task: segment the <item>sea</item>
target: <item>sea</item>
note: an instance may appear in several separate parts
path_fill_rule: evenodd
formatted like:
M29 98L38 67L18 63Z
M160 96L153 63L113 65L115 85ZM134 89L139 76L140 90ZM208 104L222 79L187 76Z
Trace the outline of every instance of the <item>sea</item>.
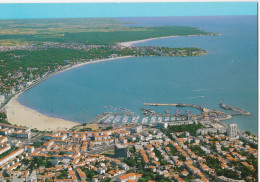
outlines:
M247 131L257 134L258 122L258 91L257 68L258 64L257 51L257 16L208 16L198 17L195 16L191 17L156 17L134 18L117 18L126 22L128 26L186 26L197 27L205 31L218 33L222 36L195 36L177 37L158 39L153 40L136 44L136 46L194 47L202 48L209 51L206 55L195 57L136 57L126 58L86 65L69 70L55 75L20 95L18 99L20 103L35 110L46 115L65 119L82 123L90 121L99 114L106 112L120 112L125 109L140 114L144 103L184 103L200 105L209 108L229 112L221 109L218 104L222 101L226 104L240 108L250 112L251 116L235 116L231 119L223 122L227 124L232 123L237 123L240 130ZM168 106L160 107L145 107L161 112L169 109L173 114L177 108ZM200 111L190 108L191 113L197 113ZM185 107L179 112L184 113Z

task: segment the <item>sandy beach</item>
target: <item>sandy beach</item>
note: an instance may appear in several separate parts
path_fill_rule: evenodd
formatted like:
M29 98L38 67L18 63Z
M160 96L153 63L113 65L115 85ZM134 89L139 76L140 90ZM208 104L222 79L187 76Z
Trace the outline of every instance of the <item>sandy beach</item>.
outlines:
M186 37L201 36L208 36L206 35L185 35L183 36L168 36L153 38L139 40L133 41L123 42L119 43L119 45L127 47L131 47L135 45L134 44L140 43L152 40L159 39L169 38L176 37Z
M133 41L123 42L119 43L119 45L127 47L130 47L134 45L135 44L144 42L157 39L169 38L174 37L180 37L178 36L164 36L166 37L161 37L153 38L145 39Z
M93 61L85 62L79 64L73 65L73 66L63 70L59 71L52 75L52 76L60 73L66 71L79 67L84 65L96 63L109 61L119 59L126 58L135 57L133 56L121 56L123 57L118 57L103 59Z
M23 126L34 129L35 128L42 131L45 130L49 130L53 131L60 130L64 130L72 128L72 127L81 124L79 123L70 121L58 118L50 117L40 113L19 103L17 99L22 92L13 97L8 103L5 107L7 114L8 121L12 124L15 124L19 126ZM59 73L84 65L113 60L123 58L133 57L131 56L126 56L124 57L110 58L78 64L64 70L58 72L52 75L52 76Z
M18 94L9 101L6 107L8 121L12 124L15 124L19 126L24 126L32 129L36 128L39 130L63 130L71 128L74 126L78 125L79 123L69 121L57 118L47 116L42 114L23 105L19 103L17 99L20 94Z

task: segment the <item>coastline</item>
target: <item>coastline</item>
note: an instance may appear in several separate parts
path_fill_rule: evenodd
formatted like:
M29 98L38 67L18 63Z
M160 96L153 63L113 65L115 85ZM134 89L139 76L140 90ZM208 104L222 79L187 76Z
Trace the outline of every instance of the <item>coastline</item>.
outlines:
M168 38L179 37L183 37L198 36L212 36L210 35L189 35L179 36L176 35L172 36L166 36L153 38L138 40L134 41L120 42L119 45L126 47L130 47L134 46L134 44L146 42L152 40L161 39Z
M109 58L101 59L97 60L99 59L93 61L89 61L77 64L74 65L63 70L58 71L51 75L52 76L54 76L55 75L63 72L66 71L82 66L89 64L91 64L96 63L109 61L119 59L134 57L135 56L120 56L122 57L117 57Z
M31 86L13 96L4 107L6 109L8 122L9 121L11 124L15 124L19 126L24 126L30 128L35 128L39 130L49 130L53 131L60 130L64 130L69 129L77 125L79 125L82 123L72 122L74 121L65 120L60 118L52 117L45 115L37 111L25 106L20 103L19 103L18 99L19 95L40 83L53 76L60 73L82 66L89 64L97 63L102 62L119 59L133 57L135 56L121 56L123 57L118 57L102 59L79 63L67 68L58 71L35 83ZM182 36L178 36L174 35L175 36L168 36L152 38L133 41L124 42L120 42L119 45L126 47L130 47L134 45L135 44L152 40L159 39L175 37L180 37ZM188 36L209 36L207 35L185 35ZM61 128L61 124L62 122L62 126Z
M18 101L18 97L24 92L28 90L27 88L19 93L13 96L5 106L5 110L6 108L8 122L9 122L14 125L23 126L34 129L35 128L42 131L45 130L53 131L62 130L66 130L71 128L77 125L79 125L82 123L72 122L74 121L65 120L60 118L52 117L45 115L37 111L23 105ZM31 87L29 89L45 80L50 77L63 72L66 71L85 65L90 64L108 61L125 58L134 57L132 56L126 56L122 57L119 57L103 59L81 63L74 65L73 66L57 72L44 79Z

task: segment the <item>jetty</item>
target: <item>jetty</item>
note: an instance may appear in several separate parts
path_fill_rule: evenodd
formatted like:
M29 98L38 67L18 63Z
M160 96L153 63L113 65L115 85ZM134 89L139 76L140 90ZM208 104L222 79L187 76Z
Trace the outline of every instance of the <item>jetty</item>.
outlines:
M228 105L225 104L221 101L219 105L220 107L227 110L231 110L237 113L231 114L229 114L233 116L236 115L244 115L248 116L252 114L251 113L239 108Z
M174 104L160 103L143 103L143 105L148 106L169 106L184 107L192 107L200 110L203 111L207 110L210 111L210 109L197 105L193 104L188 104L178 103L176 104L172 103Z

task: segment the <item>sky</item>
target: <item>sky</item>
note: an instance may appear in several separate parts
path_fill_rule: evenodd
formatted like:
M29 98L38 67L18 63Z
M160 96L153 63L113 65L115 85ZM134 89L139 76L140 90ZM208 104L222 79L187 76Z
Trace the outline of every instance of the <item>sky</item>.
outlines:
M151 17L174 16L208 16L231 15L257 15L257 2L183 2L167 2L163 3L153 2L148 3L16 3L0 4L0 19L19 19L42 18L77 18L100 17Z

